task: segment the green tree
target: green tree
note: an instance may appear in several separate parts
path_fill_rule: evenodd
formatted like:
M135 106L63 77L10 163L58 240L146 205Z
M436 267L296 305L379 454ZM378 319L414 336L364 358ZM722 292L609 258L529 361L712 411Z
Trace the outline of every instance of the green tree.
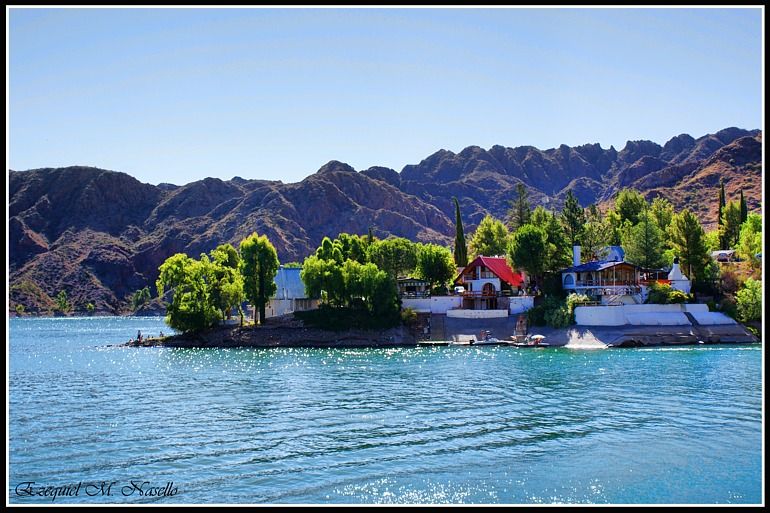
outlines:
M386 239L375 241L369 248L369 260L373 263L380 269L386 272L394 279L413 272L416 266L416 254L417 250L416 245L406 238L390 237Z
M619 191L615 199L615 208L620 216L622 222L626 220L630 221L633 226L638 223L640 213L647 207L647 203L643 196L636 190L627 188Z
M762 287L761 282L752 278L749 278L745 281L743 286L736 295L738 315L739 319L744 322L756 321L761 319L762 313Z
M63 313L67 313L71 309L71 305L68 300L68 296L66 290L61 290L56 297L57 310Z
M15 308L15 310L18 316L20 316L24 314L25 309L23 305L21 304L17 304Z
M149 303L152 298L152 295L149 287L145 287L142 289L138 290L132 295L131 302L133 311L137 311L144 306Z
M567 240L570 246L580 245L582 240L583 231L585 222L585 214L572 190L568 190L564 208L562 211L561 216Z
M748 214L748 209L744 194L742 189L740 189L740 207L741 219L741 223L743 223L747 220Z
M93 314L95 310L95 305L92 303L90 302L86 304L86 309L89 315Z
M488 256L503 255L506 253L509 240L509 232L505 225L499 220L490 215L486 215L477 228L470 240L470 247L471 251L474 256Z
M605 233L607 237L607 241L608 245L615 245L613 246L621 245L621 237L623 230L623 224L620 216L617 211L613 209L609 209L605 214L602 223L605 227Z
M733 248L737 245L741 227L741 217L740 204L734 201L730 201L723 210L722 217L722 222L720 226L720 236L724 245L722 249L728 249Z
M713 230L705 233L705 242L708 252L716 251L720 249L720 245L721 238L718 230Z
M236 249L230 244L224 244L211 251L211 261L213 276L211 292L212 301L221 314L223 320L229 318L232 308L237 308L243 320L241 305L245 298L243 277L240 272L241 259Z
M607 226L599 221L594 220L584 223L581 250L583 259L589 261L594 259L601 260L607 255L606 248L608 241Z
M705 270L710 258L705 242L705 233L696 216L686 208L673 216L668 234L675 254L679 255L682 267L690 279L697 282L702 282L706 279Z
M586 223L590 222L601 223L602 221L602 214L598 207L595 203L591 203L585 210L586 218Z
M572 247L568 243L563 227L555 213L548 215L548 219L543 228L546 234L546 247L544 269L547 272L555 273L571 264Z
M368 261L367 256L367 251L368 243L365 238L358 235L345 233L340 233L335 241L336 244L338 241L343 261L349 259L361 263L365 263Z
M326 260L312 254L311 256L305 259L300 276L305 286L306 292L310 298L321 299L322 302L335 306L341 306L344 304L345 290L345 284L341 265L332 259Z
M741 227L737 249L739 256L750 263L753 268L759 268L761 263L756 256L762 249L762 217L758 214L749 212L746 222L743 223Z
M517 198L510 202L510 207L506 216L509 227L511 231L515 231L518 228L530 222L532 211L528 196L528 191L523 183L518 183L516 187Z
M723 222L723 210L726 205L726 199L723 179L720 179L720 187L718 199L718 224L721 226Z
M434 244L422 244L418 246L416 271L417 277L428 282L432 291L436 287L444 286L454 277L456 270L452 254L448 249Z
M464 267L468 264L467 251L467 245L465 239L463 226L460 211L459 203L456 197L453 197L456 211L456 230L454 252L454 260L457 267Z
M541 206L537 206L533 211L529 223L534 226L545 229L548 224L554 215L552 212L550 212Z
M625 260L631 263L647 269L657 269L664 265L663 248L663 242L664 236L653 214L649 211L645 210L640 213L638 217L638 223L632 227L622 242L625 253Z
M537 283L541 283L541 279L546 267L547 247L547 237L546 232L542 229L529 224L525 224L518 229L513 235L510 243L508 256L510 260L516 268L524 269L531 276L535 278Z
M258 309L260 322L263 323L265 319L265 308L270 297L276 293L276 286L274 279L278 269L279 263L276 250L265 235L259 236L255 232L240 243L241 262L240 267L244 282L244 290L246 298Z
M159 268L159 276L156 282L159 297L163 296L165 290L169 289L173 290L172 302L167 307L166 321L169 326L181 332L193 332L208 328L216 324L218 313L211 297L211 285L214 278L211 263L205 254L201 255L201 261L193 259L181 252L168 258Z
M674 214L674 209L672 204L668 200L661 196L658 196L653 199L650 209L651 214L655 219L658 226L664 234L667 229Z

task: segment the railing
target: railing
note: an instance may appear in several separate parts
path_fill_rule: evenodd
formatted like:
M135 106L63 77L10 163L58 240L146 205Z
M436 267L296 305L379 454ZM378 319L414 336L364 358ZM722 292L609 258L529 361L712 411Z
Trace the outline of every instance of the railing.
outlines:
M577 281L575 285L577 287L609 287L613 286L622 287L638 286L640 282L632 281L610 280L583 280L581 281Z
M403 298L430 298L431 296L430 292L426 291L424 292L404 292L400 293L400 297Z

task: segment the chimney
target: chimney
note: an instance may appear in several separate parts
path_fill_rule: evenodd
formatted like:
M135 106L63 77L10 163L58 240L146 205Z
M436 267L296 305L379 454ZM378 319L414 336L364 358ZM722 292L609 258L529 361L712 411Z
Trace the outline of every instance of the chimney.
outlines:
M576 245L574 246L573 247L573 266L579 266L581 263L581 247L580 245Z

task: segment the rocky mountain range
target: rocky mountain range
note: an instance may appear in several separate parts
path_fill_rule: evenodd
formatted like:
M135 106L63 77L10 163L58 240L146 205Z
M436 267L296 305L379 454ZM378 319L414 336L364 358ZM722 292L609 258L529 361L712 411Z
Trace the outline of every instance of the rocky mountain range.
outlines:
M527 186L532 203L560 211L567 191L573 190L583 205L609 203L617 190L633 186L649 198L660 195L669 199L677 209L687 207L696 212L708 229L716 225L716 198L720 179L724 179L728 200L735 199L742 188L750 210L760 210L762 169L761 131L729 128L696 139L684 133L661 146L651 141L629 141L621 151L596 144L540 150L530 146L511 148L496 145L487 150L473 145L457 153L441 149L418 164L405 166L401 172L377 166L359 172L346 164L332 160L298 184L235 177L229 180L210 178L180 186L144 184L124 173L82 166L9 172L9 219L8 223L10 310L21 304L28 313L52 312L56 293L65 289L76 310L91 302L98 312L117 313L125 310L128 295L148 284L153 292L158 266L171 254L184 252L196 257L223 242L237 243L253 231L269 236L282 262L300 261L317 247L323 237L345 232L365 234L370 227L378 238L394 235L447 245L454 239L453 195L459 198L467 233L488 213L503 219L519 182Z

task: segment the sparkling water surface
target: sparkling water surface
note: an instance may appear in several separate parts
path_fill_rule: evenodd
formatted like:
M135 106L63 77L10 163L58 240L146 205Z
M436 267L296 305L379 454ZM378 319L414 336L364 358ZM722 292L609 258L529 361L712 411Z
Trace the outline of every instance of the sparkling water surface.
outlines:
M376 349L185 349L109 347L142 333L146 336L171 331L160 318L94 318L11 319L9 342L9 501L13 503L530 503L761 503L762 414L761 351L760 345L595 350L495 347L431 347ZM38 487L82 484L76 496L27 496L16 487L28 481ZM148 496L130 488L132 481L159 488L173 482L174 495ZM114 483L109 493L86 495L85 486Z

